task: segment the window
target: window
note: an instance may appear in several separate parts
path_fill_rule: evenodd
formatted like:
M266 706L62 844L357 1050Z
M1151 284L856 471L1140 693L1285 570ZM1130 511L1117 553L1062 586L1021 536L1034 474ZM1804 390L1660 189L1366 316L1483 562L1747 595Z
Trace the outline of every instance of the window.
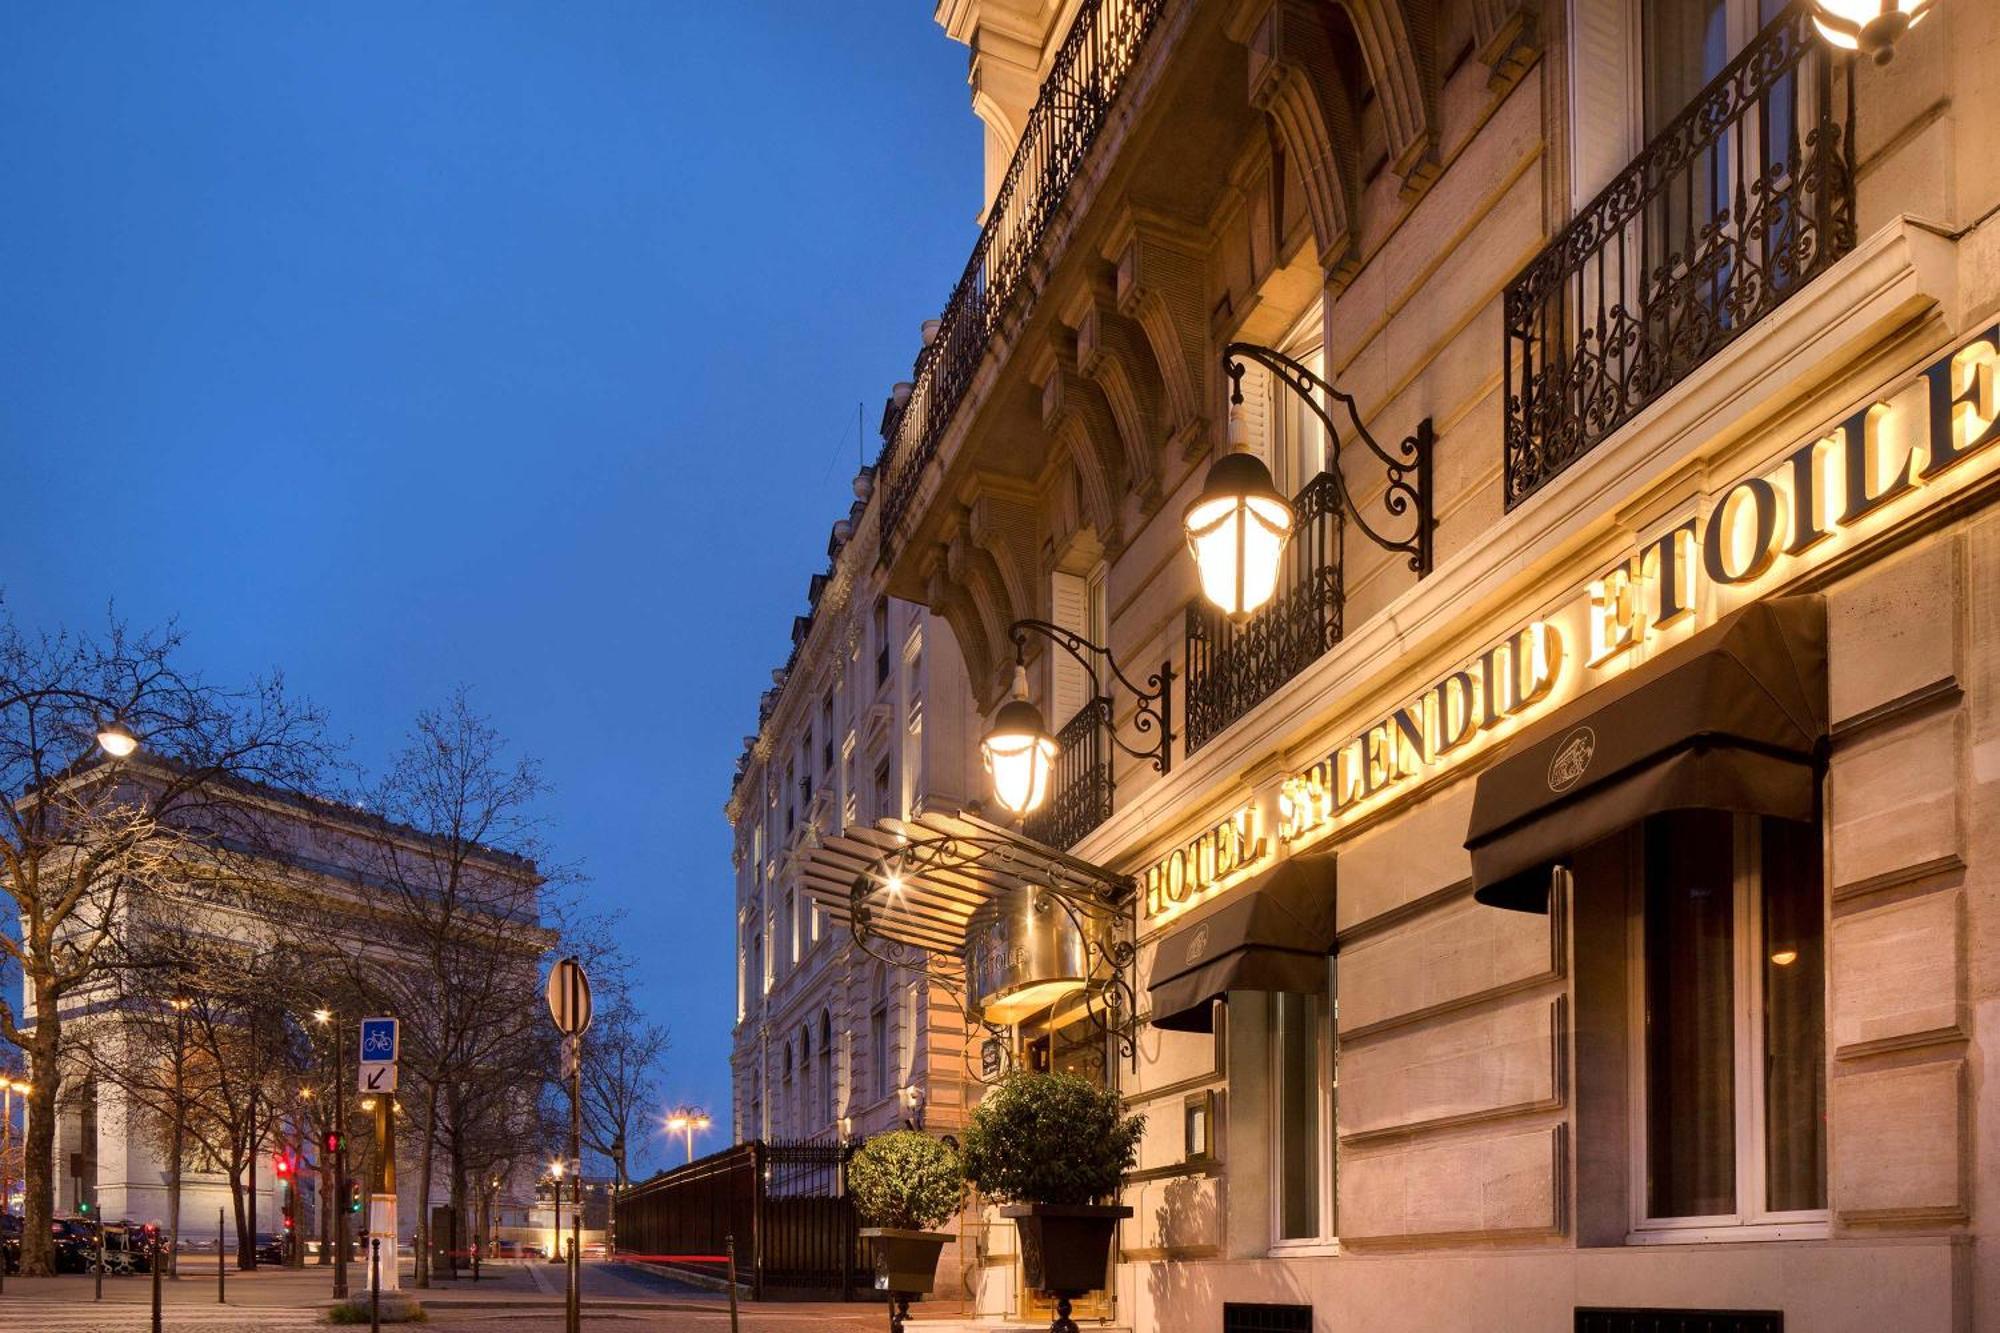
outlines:
M785 1119L795 1107L793 1077L793 1051L791 1045L787 1043L783 1057L781 1090L778 1103L774 1109L774 1118L781 1120Z
M1268 414L1273 426L1268 459L1278 491L1288 496L1295 496L1326 468L1325 427L1300 396L1266 377L1264 384L1273 397ZM1287 339L1281 350L1317 374L1324 374L1322 305L1316 301Z
M1640 1230L1818 1221L1826 1209L1823 973L1824 911L1818 826L1710 811L1681 811L1648 819L1638 841L1642 903L1634 917L1631 966L1635 1017L1634 1214Z
M888 1096L890 1091L888 1037L888 1007L886 981L882 970L878 968L875 975L869 1033L870 1071L869 1094L872 1099L879 1100Z
M819 1044L819 1087L820 1095L819 1122L828 1125L834 1120L836 1099L833 1072L833 1044L830 1012L823 1009L820 1020Z
M795 888L789 888L786 893L785 904L785 928L789 939L791 964L795 967L799 964L801 957L802 932L799 928L799 920L797 912L797 897Z
M800 1098L795 1104L796 1132L801 1136L810 1133L815 1112L812 1033L809 1027L801 1026L799 1040L799 1060Z
M890 662L888 602L885 597L877 599L873 614L873 636L876 652L876 684L878 689L889 681Z
M820 723L821 753L821 772L830 775L833 766L835 726L834 719L834 691L829 687L822 701Z
M1272 1166L1276 1211L1273 1234L1277 1243L1328 1241L1336 1234L1335 1156L1332 1145L1335 1087L1332 1006L1323 997L1277 993L1270 997L1270 1041L1272 1056Z
M874 810L876 818L898 817L902 813L892 798L891 764L886 756L877 767L874 778Z

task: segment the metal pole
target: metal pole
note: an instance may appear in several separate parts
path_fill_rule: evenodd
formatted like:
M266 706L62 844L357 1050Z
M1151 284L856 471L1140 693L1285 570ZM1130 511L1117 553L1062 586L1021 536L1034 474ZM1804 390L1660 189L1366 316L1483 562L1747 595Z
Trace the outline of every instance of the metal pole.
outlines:
M177 1011L174 1068L174 1120L172 1138L173 1214L170 1220L169 1252L168 1259L172 1277L178 1279L178 1243L184 1180L182 1162L185 1155L185 1130L186 1114L184 1084L186 1030L186 1000L177 996L174 1002Z
M261 1146L261 1139L257 1127L257 1090L253 1085L248 1094L249 1113L247 1123L249 1132L248 1187L246 1200L248 1211L248 1254L239 1254L239 1268L255 1271L257 1265L256 1243L257 1229L257 1156Z
M580 1152L581 1113L580 1092L581 1032L571 1038L570 1063L570 1120L569 1153L572 1172L572 1244L570 1264L570 1283L568 1333L580 1333L581 1219L583 1204ZM582 998L578 995L573 998L572 1012L580 1011Z
M224 1209L218 1206L218 1268L217 1272L218 1282L218 1304L226 1304L225 1232Z
M371 1235L370 1241L371 1257L371 1331L378 1331L380 1324L380 1238Z
M733 1232L726 1236L727 1271L730 1320L731 1333L738 1333L738 1305L736 1256Z
M164 1260L160 1246L156 1243L149 1258L149 1264L151 1279L151 1321L152 1333L162 1333L162 1291L161 1282Z
M335 1167L337 1197L334 1216L335 1252L332 1295L338 1300L348 1297L348 1231L346 1141L344 1109L346 1094L344 1078L344 1024L337 1014L333 1020L336 1037L334 1093L334 1131L336 1136Z
M105 1264L105 1228L103 1219L100 1212L96 1222L97 1240L97 1257L95 1277L95 1291L94 1300L102 1301L103 1276Z
M0 1080L6 1085L0 1088L0 1100L4 1100L4 1112L0 1112L0 1218L8 1215L11 1202L11 1130L12 1116L11 1107L12 1087L11 1074L0 1070ZM4 1293L4 1277L6 1265L4 1255L0 1255L0 1293Z

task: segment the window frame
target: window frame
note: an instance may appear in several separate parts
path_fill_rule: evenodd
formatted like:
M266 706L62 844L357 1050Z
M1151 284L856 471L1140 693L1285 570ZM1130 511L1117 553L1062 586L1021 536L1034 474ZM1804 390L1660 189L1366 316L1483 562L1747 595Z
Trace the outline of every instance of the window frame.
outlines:
M1283 1237L1283 1142L1282 1111L1284 1072L1279 1034L1278 995L1267 996L1267 1021L1269 1112L1266 1118L1271 1178L1268 1254L1278 1256L1339 1254L1337 1105L1338 1015L1337 957L1328 956L1328 994L1306 998L1316 1003L1315 1040L1318 1057L1316 1100L1319 1123L1315 1139L1318 1152L1315 1173L1317 1217L1316 1235L1309 1237Z
M1628 915L1627 952L1629 1123L1629 1244L1704 1243L1753 1240L1823 1239L1831 1235L1831 1205L1815 1209L1774 1211L1767 1208L1767 1087L1763 955L1764 935L1761 816L1738 813L1732 819L1734 857L1731 954L1732 1010L1731 1017L1735 1212L1683 1218L1649 1216L1648 1170L1645 895L1647 891L1643 824L1631 839L1631 880L1637 897ZM1825 1030L1822 1026L1821 1061L1825 1061ZM1827 909L1822 875L1821 910ZM1826 935L1822 926L1822 959Z

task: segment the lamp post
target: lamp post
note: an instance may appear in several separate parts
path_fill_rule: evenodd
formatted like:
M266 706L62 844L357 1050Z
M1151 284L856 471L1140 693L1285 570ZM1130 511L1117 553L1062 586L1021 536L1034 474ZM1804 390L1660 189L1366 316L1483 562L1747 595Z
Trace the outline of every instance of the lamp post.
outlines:
M13 1115L12 1110L12 1094L17 1091L25 1095L31 1091L31 1084L6 1076L0 1076L0 1098L4 1098L4 1109L0 1111L0 1217L10 1215L13 1177L11 1164ZM4 1283L5 1259L0 1256L0 1283Z
M344 1064L344 1026L336 1021L336 1013L323 1007L313 1011L313 1021L322 1028L331 1028L334 1039L334 1062L331 1143L335 1187L344 1195L346 1188L346 1140L344 1114L346 1095ZM336 1200L333 1212L334 1267L332 1293L335 1299L345 1299L348 1295L348 1210L343 1197Z
M185 1155L186 1105L185 1094L185 1063L187 1015L192 1003L186 995L175 995L169 1002L175 1013L175 1038L173 1076L173 1120L171 1140L172 1172L170 1184L170 1245L168 1263L169 1276L178 1280L178 1235L183 1186L183 1159Z
M553 1263L559 1259L566 1263L567 1259L563 1250L562 1221L562 1189L563 1163L558 1159L550 1162L549 1176L554 1202L554 1212L553 1241L550 1258Z
M1009 627L1017 651L1012 696L997 710L980 743L983 763L992 778L995 801L1009 814L1019 819L1042 807L1051 791L1054 765L1061 750L1039 711L1028 698L1025 659L1026 640L1031 633L1048 639L1082 664L1091 682L1093 698L1106 699L1108 683L1121 684L1138 702L1133 726L1139 733L1159 732L1157 744L1144 750L1124 743L1107 724L1106 732L1113 744L1131 757L1147 760L1163 775L1172 771L1172 685L1176 675L1168 661L1141 686L1127 675L1109 650L1069 630L1039 619L1020 619Z
M682 1107L672 1111L666 1121L666 1127L670 1132L681 1134L684 1138L687 1162L691 1164L693 1157L692 1139L697 1130L705 1130L711 1126L711 1117L703 1110L691 1107Z

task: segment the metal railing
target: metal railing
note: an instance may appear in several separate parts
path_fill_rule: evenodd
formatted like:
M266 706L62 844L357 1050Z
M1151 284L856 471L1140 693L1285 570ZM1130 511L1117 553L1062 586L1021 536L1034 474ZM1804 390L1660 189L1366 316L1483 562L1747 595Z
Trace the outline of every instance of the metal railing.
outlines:
M1286 547L1278 592L1264 608L1242 624L1234 624L1202 599L1187 607L1185 751L1191 754L1335 646L1343 634L1344 588L1342 577L1345 517L1337 478L1323 471L1294 498L1295 529Z
M1002 318L1019 289L1049 225L1165 4L1163 0L1085 0L1049 70L967 265L916 365L911 393L891 428L877 470L887 480L881 520L885 558L894 534Z
M1505 506L1519 504L1851 250L1855 243L1852 78L1836 116L1831 57L1815 35L1805 7L1796 3L1764 29L1512 282L1505 292Z
M821 1294L844 1300L865 1290L868 1273L845 1180L846 1148L837 1142L776 1140L737 1145L629 1188L617 1197L617 1257L661 1263L721 1277L732 1240L738 1277L756 1299L770 1293Z
M1055 733L1058 749L1049 797L1043 806L1025 821L1024 832L1046 846L1067 849L1111 816L1114 785L1108 739L1112 722L1112 700L1102 696L1091 699Z

